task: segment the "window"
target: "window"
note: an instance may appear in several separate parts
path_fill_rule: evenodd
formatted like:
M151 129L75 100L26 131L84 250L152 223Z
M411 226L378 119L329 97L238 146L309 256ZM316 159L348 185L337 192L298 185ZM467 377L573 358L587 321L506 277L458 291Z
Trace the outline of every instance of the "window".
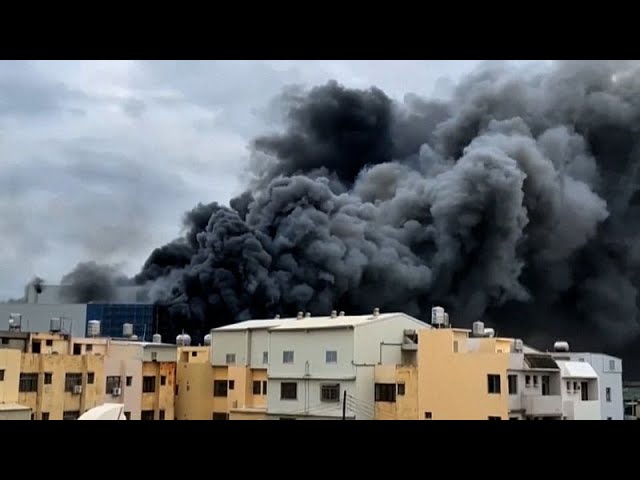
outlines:
M125 411L124 413L125 417L127 420L131 420L131 412L129 411Z
M34 341L32 344L32 353L36 354L40 354L41 352L41 342L39 341Z
M260 395L261 393L261 382L259 381L253 381L253 394L256 395Z
M30 420L35 420L35 413L31 413L30 418Z
M42 412L41 415L41 420L49 420L49 416L50 416L49 412Z
M510 395L516 395L518 392L517 375L508 375L508 390Z
M533 377L533 384L534 388L538 386L538 377L539 376L535 375Z
M488 420L501 420L501 417L499 416L490 416L489 415Z
M579 390L579 386L578 382L573 382L573 390L575 391Z
M4 381L5 374L5 370L4 369L0 369L0 381Z
M542 396L546 396L550 395L550 376L544 374L541 378Z
M405 384L403 383L398 383L397 386L397 395L405 396Z
M569 381L566 382L566 387L567 391L571 391L571 382Z
M425 419L430 420L432 419L432 412L425 412L424 417Z
M337 363L337 351L331 351L327 350L325 354L325 359L326 363Z
M606 400L607 402L611 402L611 389L610 387L606 387Z
M93 350L93 345L91 344L87 344L86 347L86 352L92 352Z
M160 378L160 384L161 386L165 386L166 384L166 376L164 375L163 374Z
M458 342L457 340L453 342L453 351L454 353L458 353L458 347L459 349Z
M283 351L283 363L287 364L292 363L294 363L294 352L292 351Z
M165 410L159 410L159 420L165 420Z
M80 412L78 411L64 411L63 414L63 419L61 420L76 420L80 417Z
M175 395L178 396L179 392L179 386L177 383L175 386Z
M613 359L609 361L609 369L611 370L615 370L616 366L615 363L615 359L614 361Z
M491 394L500 394L501 392L501 380L500 375L493 374L489 374L488 376L487 374L488 384L488 393Z
M530 375L526 375L525 378L525 383L527 387L529 387L531 382L531 380Z
M584 401L589 401L588 386L587 382L582 382L581 393L581 400Z
M73 392L75 386L82 386L82 373L67 373L65 376L65 392Z
M340 384L332 384L330 385L321 385L321 402L340 402Z
M132 384L132 376L127 376L126 379L126 386L131 386Z
M119 376L107 376L106 379L106 385L105 390L107 394L108 394L113 391L114 388L120 388L121 384L121 377Z
M214 412L212 416L212 420L227 420L229 419L229 415L226 413L218 412Z
M81 355L81 344L74 344L73 347L73 355Z
M53 340L51 339L47 339L46 342L46 346L53 346Z
M191 351L191 356L193 357L197 357L197 353L198 352L194 351L192 353Z
M389 384L375 383L375 402L396 402L396 384Z
M263 395L267 395L267 381L263 381L262 384L262 393Z
M263 353L262 362L264 364L268 364L268 351L264 351Z
M227 397L227 392L228 382L225 380L215 380L214 383L214 397Z
M154 410L143 410L141 413L141 420L145 420L149 421L150 420L154 420Z
M143 393L151 393L156 391L156 377L154 376L144 376L143 379Z
M282 382L281 385L281 400L297 400L297 383L293 382Z
M87 375L87 384L89 385L94 384L95 378L95 373L93 372L88 372Z
M153 362L157 361L157 352L151 352L151 359Z
M44 383L45 385L49 385L52 384L52 373L48 372L45 372L44 375Z
M235 364L236 360L236 356L235 353L229 353L231 354L226 354L226 363L229 364Z
M228 390L234 390L235 386L235 381L233 380L229 380L228 383Z

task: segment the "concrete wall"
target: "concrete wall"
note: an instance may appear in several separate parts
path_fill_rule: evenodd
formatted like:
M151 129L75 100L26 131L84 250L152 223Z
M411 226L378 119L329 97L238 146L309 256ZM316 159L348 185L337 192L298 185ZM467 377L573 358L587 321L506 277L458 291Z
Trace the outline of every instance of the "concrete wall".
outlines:
M270 337L268 329L257 329L250 331L249 363L251 368L267 368L268 362L265 364L263 361L264 352L269 352L269 341Z
M496 353L498 343L493 339L483 339L488 344L479 351L467 351L459 349L458 354L453 351L454 332L450 329L419 330L418 370L419 374L418 417L424 420L426 412L430 412L433 420L487 420L489 416L497 416L503 419L508 419L508 390L507 369L509 362L509 353ZM488 394L488 374L500 375L501 394Z
M375 420L418 420L418 370L416 366L379 365L375 367L375 383L380 383L395 384L397 389L397 384L404 384L405 394L401 395L397 394L395 402L375 402Z
M104 393L104 357L100 355L55 355L22 353L21 373L33 373L38 374L38 383L37 392L19 392L18 403L30 407L38 420L42 418L42 413L48 413L50 420L62 420L64 412L78 412L82 414L87 410L103 403ZM78 373L82 375L82 394L76 394L69 392L65 392L65 376L71 373ZM51 384L44 384L45 373L53 374ZM88 373L94 373L94 380L92 384L88 384Z
M106 386L106 376L119 376L122 392L122 397L115 397L105 389L104 403L109 403L116 402L124 404L124 410L131 420L140 420L142 400L142 349L140 345L110 342L108 348L108 352L105 358L105 388ZM126 385L127 377L131 377L131 385Z
M355 379L349 380L335 380L327 379L323 380L295 378L296 379L287 379L269 380L268 403L268 416L293 416L297 417L308 416L314 416L338 419L342 419L342 400L345 390L348 396L354 398L356 392ZM339 385L339 396L337 401L326 402L321 400L321 389L324 384ZM297 384L297 398L293 400L281 400L281 386L282 382L293 382ZM348 400L347 415L351 417L357 416L361 418L364 416L374 418L369 409L362 413L363 409L360 405Z
M585 360L589 362L599 376L599 394L601 413L601 419L604 420L611 418L611 420L624 420L624 406L622 380L622 360L618 358L604 354L590 353ZM606 391L608 387L611 393L610 397L610 401L607 401ZM613 369L611 369L611 362L613 362Z
M226 357L227 354L235 354L236 358L235 365L244 366L248 364L248 355L249 335L249 331L219 331L217 332L212 332L212 364L215 366L227 366Z
M175 420L175 388L176 364L175 360L170 362L143 362L142 367L142 377L149 376L156 376L156 387L154 392L142 393L142 399L141 410L144 411L154 410L154 420L160 420L160 411L164 411L164 420ZM165 377L165 383L163 386L160 378Z
M214 409L213 384L214 374L214 369L207 359L205 363L199 362L178 362L176 373L177 394L175 400L176 420L211 420Z
M161 345L145 344L143 348L143 362L150 362L154 361L161 362L177 362L177 346L173 345Z
M0 381L0 403L17 403L18 399L19 378L21 363L21 354L20 350L8 349L0 349L0 371L3 371L3 380Z
M62 304L50 305L42 304L14 303L10 304L0 303L0 329L7 329L9 317L10 313L19 313L23 315L22 320L22 331L39 332L48 332L50 328L50 321L52 317L65 317L63 329L66 333L70 333L74 336L81 337L85 337L86 313L86 304Z

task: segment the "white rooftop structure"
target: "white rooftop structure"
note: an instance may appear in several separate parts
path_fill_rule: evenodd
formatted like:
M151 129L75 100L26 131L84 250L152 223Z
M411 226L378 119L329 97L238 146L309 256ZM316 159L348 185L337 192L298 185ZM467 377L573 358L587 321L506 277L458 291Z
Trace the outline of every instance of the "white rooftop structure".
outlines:
M250 320L236 323L217 328L213 330L214 332L223 331L241 331L248 330L267 329L278 326L285 322L291 321L295 321L295 318L286 318L284 319L274 319L254 320Z
M333 316L309 317L283 322L279 325L271 328L271 331L308 330L346 328L353 328L362 325L398 317L409 318L413 318L403 313L398 312L396 313L384 313L376 315L369 314L365 315ZM425 329L430 325L424 324Z
M78 420L126 420L124 413L124 404L111 403L108 403L92 408L79 417Z
M563 361L557 360L556 363L560 366L562 378L592 379L597 379L598 375L592 366L588 362L570 361Z

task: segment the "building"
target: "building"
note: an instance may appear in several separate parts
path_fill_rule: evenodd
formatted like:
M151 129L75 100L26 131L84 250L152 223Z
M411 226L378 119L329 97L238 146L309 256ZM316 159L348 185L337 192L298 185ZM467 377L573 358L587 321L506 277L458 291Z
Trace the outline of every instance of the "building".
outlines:
M330 316L320 317L298 314L297 318L284 322L268 330L268 369L267 416L272 419L375 419L375 402L374 375L376 365L409 363L415 358L416 350L415 339L417 330L430 329L429 325L403 313L380 313L377 308L369 315L348 316L334 311ZM230 350L224 354L234 354Z
M598 374L589 363L538 351L526 346L520 339L496 338L492 329L484 327L483 322L475 322L472 330L448 328L448 322L442 320L443 310L436 307L433 312L434 328L417 330L417 362L413 364L404 362L398 365L379 363L375 368L375 419L517 420L521 419L534 420L588 420L601 418L600 384Z
M213 330L211 340L211 357L213 393L213 410L210 418L217 420L257 420L267 418L268 370L270 359L270 329L295 320L291 318L285 319L276 318L267 320L252 320L224 326Z
M0 344L0 420L30 420L32 411L28 406L19 404L18 405L21 351L14 349Z
M587 393L591 401L599 400L600 406L599 420L624 420L624 406L622 372L623 366L620 358L601 353L579 352L570 352L568 342L556 342L552 355L558 360L577 362L584 362L590 365L593 371L589 373L589 379L579 379L578 386L581 392L581 381L589 382L595 373L598 383L598 395Z
M32 304L37 304L52 305L73 303L75 299L72 287L68 285L40 284L31 283L26 286L24 299L25 303ZM141 286L120 286L113 289L110 302L127 304L138 303L150 303L145 288Z
M151 304L131 303L133 304L118 304L90 303L86 305L86 318L85 322L88 329L89 322L93 320L101 322L101 336L110 337L118 337L122 335L123 329L126 324L131 325L131 334L135 335L140 339L144 341L150 341L154 332L156 332L156 328L154 324L155 312L155 306Z
M210 361L210 346L180 346L177 351L178 359L176 370L175 405L175 420L212 420L215 412L214 381L214 368ZM226 409L223 414L229 415Z
M119 400L125 405L125 417L137 420L174 420L174 396L176 357L176 345L163 344L157 336L153 343L136 341L130 339L88 338L77 338L55 331L46 333L36 332L23 332L13 327L14 331L0 332L0 370L7 380L0 383L0 399L6 399L6 403L16 402L30 408L32 418L38 420L70 420L79 418L86 411L94 407Z
M629 381L623 384L624 412L624 416L625 420L638 420L640 417L640 411L637 407L640 402L640 382Z
M87 314L87 304L57 304L53 305L21 303L0 303L0 329L9 327L8 320L13 320L20 323L22 330L32 332L48 332L53 318L60 319L60 331L78 337L85 336L86 332Z

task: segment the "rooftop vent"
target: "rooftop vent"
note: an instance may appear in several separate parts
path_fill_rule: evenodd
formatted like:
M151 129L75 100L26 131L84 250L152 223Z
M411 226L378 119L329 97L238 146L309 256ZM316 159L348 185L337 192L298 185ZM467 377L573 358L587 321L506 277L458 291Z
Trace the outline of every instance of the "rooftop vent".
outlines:
M311 317L311 313L310 312L306 312L305 317L305 318L309 318Z
M276 314L275 317L275 319L280 319L280 315L278 314Z
M344 311L340 311L339 316L345 316L345 312Z
M297 319L302 319L304 314L302 313L304 312L300 311L297 314Z
M332 310L331 314L331 318L336 318L337 316L337 312L336 310Z
M376 308L373 309L373 316L375 317L379 316L380 312L380 309L376 307Z

